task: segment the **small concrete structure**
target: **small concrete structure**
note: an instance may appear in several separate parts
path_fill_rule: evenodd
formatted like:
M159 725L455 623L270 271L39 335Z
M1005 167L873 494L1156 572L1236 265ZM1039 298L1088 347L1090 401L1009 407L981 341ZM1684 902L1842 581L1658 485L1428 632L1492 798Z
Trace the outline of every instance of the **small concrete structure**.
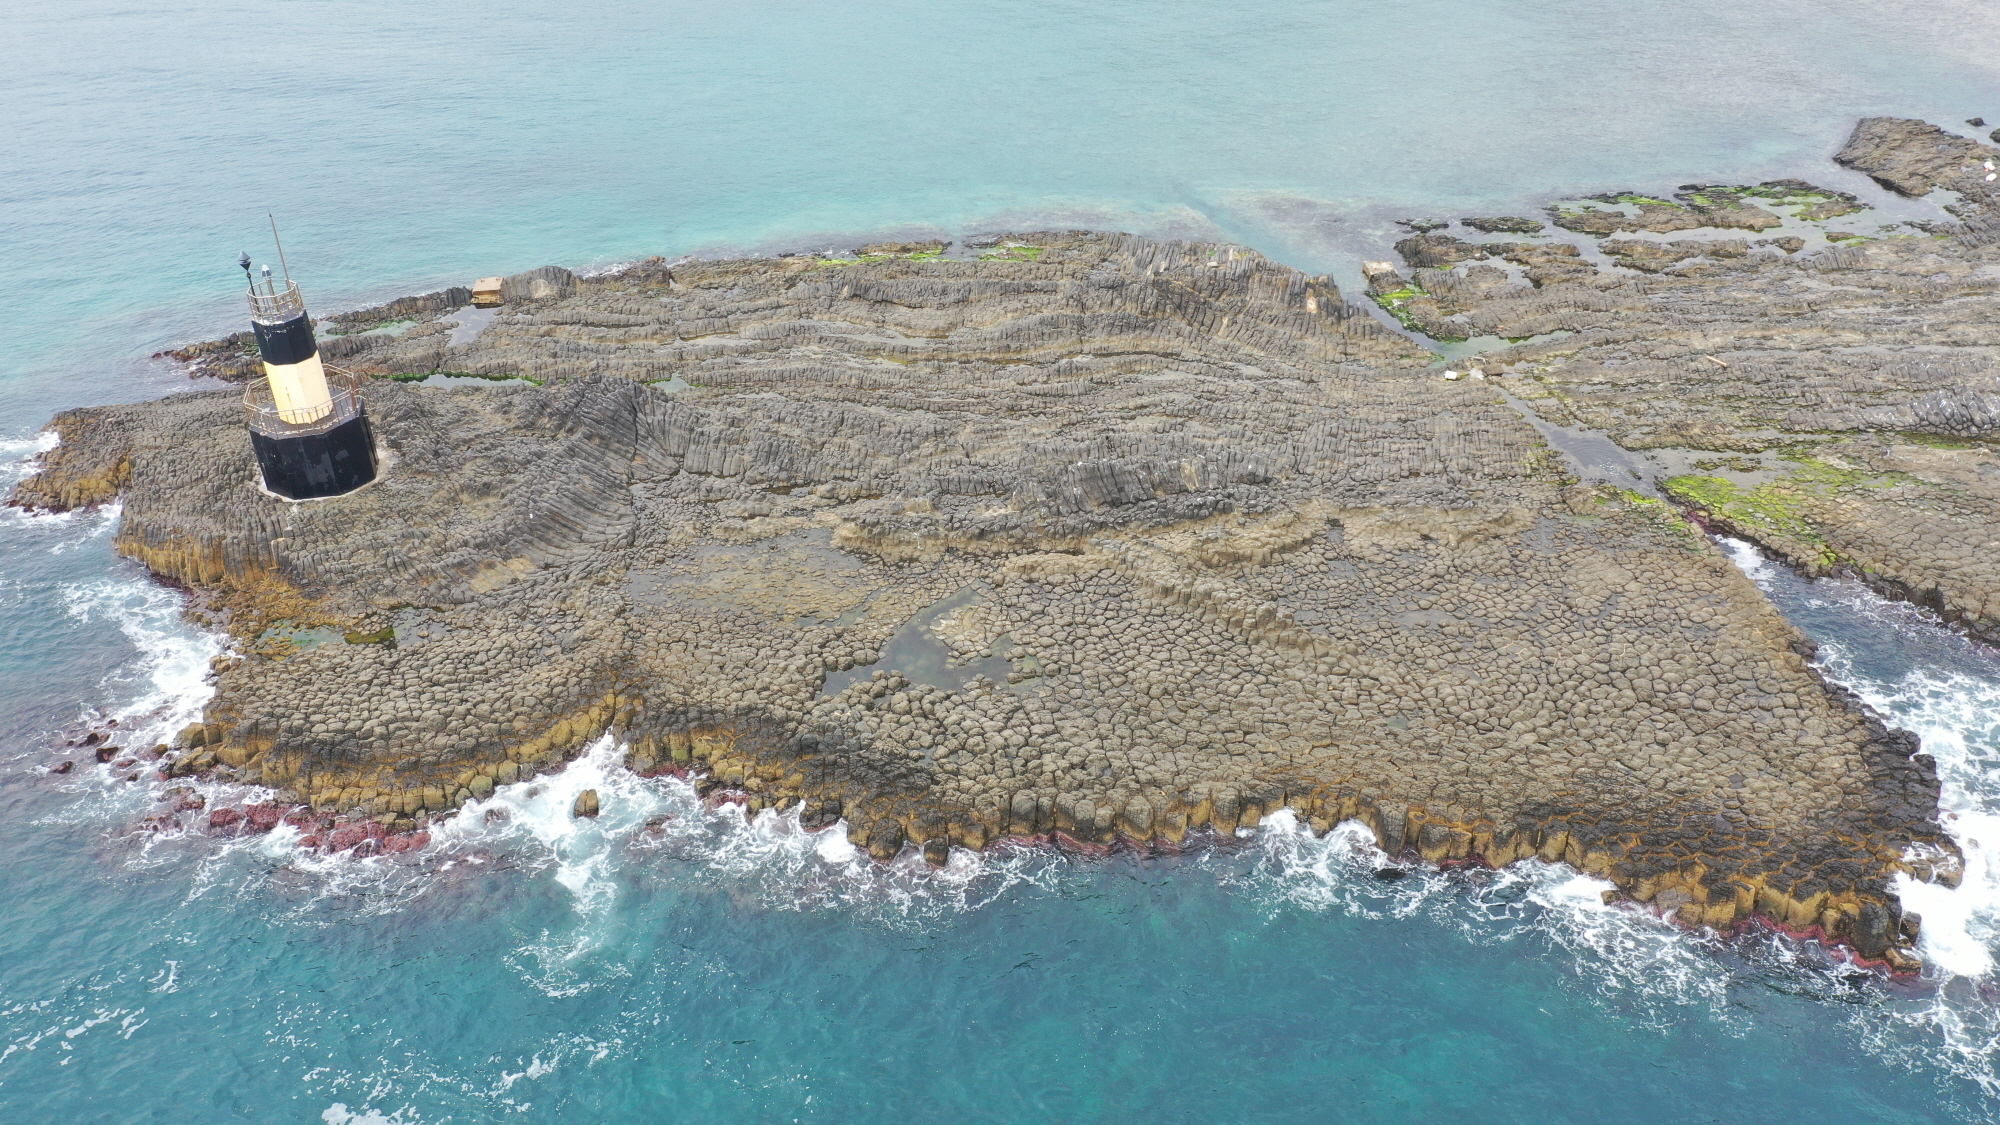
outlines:
M501 276L479 278L473 285L471 303L475 307L496 307L503 303L502 293L504 280Z

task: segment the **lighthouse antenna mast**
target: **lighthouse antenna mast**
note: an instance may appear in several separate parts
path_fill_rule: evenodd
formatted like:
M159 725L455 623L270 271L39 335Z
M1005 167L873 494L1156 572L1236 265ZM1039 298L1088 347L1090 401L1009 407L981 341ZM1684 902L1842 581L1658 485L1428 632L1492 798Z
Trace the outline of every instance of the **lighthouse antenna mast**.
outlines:
M267 219L269 219L281 264L281 269L289 285L291 280L289 276L289 271L275 222L274 214L267 212Z

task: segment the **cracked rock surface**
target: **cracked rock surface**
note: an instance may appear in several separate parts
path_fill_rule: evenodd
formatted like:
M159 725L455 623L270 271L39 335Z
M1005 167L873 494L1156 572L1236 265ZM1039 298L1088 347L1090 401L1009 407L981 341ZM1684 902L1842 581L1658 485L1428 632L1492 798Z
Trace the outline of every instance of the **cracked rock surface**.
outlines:
M1408 320L1437 336L1487 334L1527 341L1480 357L1479 363L1517 375L1506 384L1548 421L1602 432L1662 478L1663 490L1716 527L1758 542L1809 573L1853 572L1886 592L1930 605L1985 640L2000 639L2000 283L2000 150L1911 119L1863 120L1834 160L1907 197L1946 191L1953 222L1892 225L1867 238L1851 232L1878 226L1853 197L1794 180L1729 190L1690 185L1675 204L1632 195L1585 201L1622 214L1558 205L1551 213L1603 241L1580 245L1477 242L1433 232L1399 245L1415 279L1381 271L1371 287ZM1799 227L1796 235L1747 243L1740 231L1782 220ZM1613 236L1631 230L1674 231L1676 237L1648 240ZM1755 208L1772 222L1736 213Z
M1227 834L1287 806L1319 828L1359 817L1388 849L1442 861L1562 858L1682 917L1725 927L1753 913L1848 941L1868 957L1904 958L1889 873L1952 877L1931 761L1815 676L1803 640L1743 575L1663 502L1577 482L1491 383L1441 380L1428 355L1344 301L1334 287L1238 248L1073 232L1015 236L966 261L917 244L853 256L643 265L599 279L549 269L509 281L509 303L474 333L458 293L410 299L323 325L330 361L376 376L443 371L535 381L475 387L372 382L367 398L387 467L380 482L337 500L291 505L260 492L235 395L216 391L60 415L61 443L13 502L58 508L124 497L118 548L192 590L239 638L205 723L186 732L175 769L235 771L331 814L411 822L561 762L610 727L629 741L637 769L696 769L755 808L801 804L808 824L838 819L877 856L1059 831L1081 841L1180 842L1192 828ZM242 362L240 341L188 350L219 374ZM1584 281L1590 301L1626 299Z

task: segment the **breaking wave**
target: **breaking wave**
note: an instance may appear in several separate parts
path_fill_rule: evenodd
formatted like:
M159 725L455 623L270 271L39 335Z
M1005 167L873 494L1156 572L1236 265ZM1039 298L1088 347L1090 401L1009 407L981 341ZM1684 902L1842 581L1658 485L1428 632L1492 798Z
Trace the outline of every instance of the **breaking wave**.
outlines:
M507 872L558 888L568 916L518 946L508 961L523 977L552 997L591 989L597 953L616 946L623 923L617 904L644 871L672 870L681 885L721 893L757 911L831 911L892 930L922 932L1019 895L1080 887L1102 863L1146 863L1133 857L1081 858L1050 846L1003 842L981 854L956 848L944 868L933 868L912 848L890 863L877 863L849 842L844 822L819 831L802 828L797 812L745 814L737 803L708 804L687 779L639 776L623 766L624 748L605 735L562 771L507 785L432 826L430 846L421 853L364 857L309 848L288 824L264 836L206 840L193 893L261 894L273 864L312 881L291 909L298 921L324 923L353 913L391 915L448 890L457 879ZM1720 1018L1727 1008L1731 971L1714 957L1719 941L1681 929L1638 907L1603 902L1610 883L1533 859L1501 871L1396 866L1355 821L1318 838L1286 809L1234 840L1194 850L1172 862L1178 877L1214 880L1266 910L1334 911L1441 926L1482 945L1518 941L1565 959L1606 998L1641 1006L1649 1020L1665 1027L1694 1009ZM209 783L175 783L200 787L213 806L268 798L264 791ZM597 792L601 811L595 818L573 816L576 800L586 789ZM141 862L161 862L157 841L176 834L154 834Z
M78 623L105 622L112 624L137 651L136 658L113 670L102 685L107 699L125 699L109 709L108 716L129 732L134 746L162 743L199 717L214 688L209 679L211 663L226 647L221 636L195 628L183 620L184 598L178 592L136 575L94 579L65 585L61 589L65 612Z
M0 461L9 475L25 475L32 470L34 460L58 447L60 443L59 435L54 430L45 430L28 437L0 440Z
M705 802L692 782L671 776L642 777L623 766L625 748L606 734L560 771L507 785L430 826L430 846L417 853L359 856L311 848L291 824L259 836L205 837L199 815L172 831L149 830L130 860L143 866L193 862L192 894L261 895L274 866L307 880L290 909L299 922L400 912L464 879L504 872L558 888L568 917L519 947L511 960L518 972L554 997L590 988L591 957L619 940L619 903L642 871L671 870L677 879L762 911L834 911L886 929L921 932L1023 893L1056 892L1088 880L1097 864L1152 862L1130 856L1095 860L1041 844L1003 842L981 853L955 848L945 866L933 869L913 847L888 864L876 862L848 841L845 822L818 831L802 827L797 810L745 816L741 804ZM1670 1022L1688 1007L1723 1014L1730 974L1713 955L1718 942L1666 922L1643 908L1603 902L1611 883L1533 859L1499 871L1397 865L1376 847L1368 829L1352 821L1319 838L1287 809L1233 840L1195 848L1170 862L1179 877L1213 880L1269 910L1333 911L1443 926L1481 944L1521 941L1568 960L1606 996L1643 1003L1656 1022ZM177 780L172 786L202 795L208 810L270 799L269 791L225 783ZM595 790L601 811L594 817L573 816L577 797ZM200 841L187 851L163 851L166 841Z
M1643 907L1604 902L1613 884L1560 865L1529 859L1499 870L1400 865L1377 847L1371 829L1351 821L1318 838L1289 810L1281 810L1256 829L1256 863L1239 881L1247 892L1265 902L1378 918L1419 919L1459 933L1468 941L1487 944L1521 941L1566 959L1604 995L1637 1002L1653 1022L1669 1023L1693 1007L1720 1016L1727 1008L1729 973L1712 956L1716 942L1668 922Z
M1905 909L1921 915L1920 945L1927 994L1855 1017L1856 1027L1871 1050L1913 1065L1929 1064L1975 1084L1990 1097L2000 1097L2000 932L2000 657L1952 629L1927 609L1883 598L1853 579L1806 580L1768 560L1749 543L1723 540L1733 560L1790 618L1813 634L1819 643L1818 666L1829 679L1849 689L1890 723L1916 733L1939 769L1941 822L1964 856L1962 879L1956 888L1898 875L1895 887Z
M844 823L817 832L772 809L747 818L738 804L709 805L683 778L640 776L623 767L624 748L606 735L560 772L505 786L432 826L430 846L417 852L360 857L310 848L289 824L261 836L209 837L198 824L150 834L128 857L135 867L187 867L188 899L273 907L297 926L332 929L416 910L458 911L498 893L533 921L497 959L552 1002L623 986L635 915L627 897L660 893L720 895L751 913L832 912L865 926L924 939L983 910L1015 908L1053 897L1088 895L1108 866L1160 864L1171 879L1212 882L1265 915L1336 913L1440 929L1476 945L1518 944L1526 955L1555 958L1598 1001L1665 1034L1690 1019L1735 1029L1751 1018L1736 1001L1750 987L1836 1002L1865 1045L1874 1052L1981 1081L1992 1063L1977 1041L1991 1038L1992 999L1982 989L1910 999L1887 996L1873 979L1774 934L1730 939L1684 930L1637 906L1605 904L1606 882L1534 859L1499 871L1397 865L1352 821L1319 838L1288 811L1276 812L1253 831L1164 860L1079 857L1049 846L1002 844L980 854L956 849L945 867L932 869L913 849L883 865L848 843ZM480 1099L497 1109L511 1106L543 1073L647 1049L644 1038L597 1027L538 1038L529 1056L497 1066ZM389 1073L330 1072L322 1089L349 1121L418 1121L393 1099L439 1090L443 1076L411 1063ZM175 783L201 792L211 808L269 798L262 790L211 783ZM571 814L583 791L596 790L601 811L594 819ZM327 1014L301 1000L294 1014L302 1026L318 1026ZM458 1071L449 1081L462 1090L475 1077ZM1936 1058L1940 1036L1950 1057Z
M45 431L28 438L0 440L0 496L11 495L15 485L35 472L41 457L60 445L58 435L52 431ZM38 530L64 529L89 512L49 513L14 507L0 507L0 518L10 533L16 534ZM74 537L65 535L52 549L58 553L74 546Z
M1946 822L1967 856L1966 878L1958 888L1906 883L1897 889L1924 921L1925 988L1897 991L1777 934L1730 938L1685 930L1631 904L1606 905L1604 881L1531 859L1502 871L1393 864L1358 823L1316 837L1286 810L1232 839L1159 860L1082 858L1048 846L1005 843L979 854L957 849L943 868L931 868L913 849L884 865L849 844L844 825L809 831L793 813L708 804L685 779L639 776L623 766L624 747L605 735L559 772L508 785L431 826L429 847L397 854L326 853L286 823L263 835L219 836L207 828L206 811L270 800L264 789L207 781L121 783L109 765L94 765L59 783L78 800L52 817L92 819L133 839L123 861L135 868L182 871L189 903L240 901L311 929L429 909L458 909L496 894L540 903L500 961L548 998L572 997L615 984L632 931L627 899L661 892L721 895L750 912L829 912L894 933L932 934L981 911L1082 892L1110 864L1155 863L1173 878L1212 881L1264 913L1339 913L1438 928L1481 946L1511 943L1565 965L1588 993L1663 1032L1688 1019L1740 1027L1744 989L1766 989L1830 1002L1874 1053L1967 1080L2000 1097L2000 1003L1992 973L2000 952L2000 877L1990 843L2000 839L2000 680L1992 657L1910 607L1886 602L1854 583L1805 582L1733 544L1736 559L1794 619L1819 634L1824 672L1921 737L1943 775ZM185 623L180 595L135 576L110 576L63 585L63 610L78 622L113 623L137 653L104 682L122 729L163 741L197 716L212 692L207 669L224 642ZM551 1070L645 1047L601 1028L548 1038L531 1056L496 1065L486 1103L501 1109ZM414 1069L397 1076L328 1076L328 1121L417 1121L385 1100L443 1080ZM1879 633L1903 638L1905 662L1882 664ZM571 814L584 790L596 790L601 810L595 818ZM159 803L199 799L200 811L163 817Z

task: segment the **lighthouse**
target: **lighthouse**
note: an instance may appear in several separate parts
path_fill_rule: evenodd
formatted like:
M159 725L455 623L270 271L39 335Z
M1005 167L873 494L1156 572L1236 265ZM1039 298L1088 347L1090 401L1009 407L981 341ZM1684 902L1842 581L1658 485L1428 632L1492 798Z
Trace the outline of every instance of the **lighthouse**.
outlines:
M343 495L374 481L377 471L374 443L357 376L323 365L300 293L285 267L282 283L274 278L268 264L255 275L247 252L238 261L246 276L254 332L265 375L247 388L244 398L252 445L266 491L294 502Z

